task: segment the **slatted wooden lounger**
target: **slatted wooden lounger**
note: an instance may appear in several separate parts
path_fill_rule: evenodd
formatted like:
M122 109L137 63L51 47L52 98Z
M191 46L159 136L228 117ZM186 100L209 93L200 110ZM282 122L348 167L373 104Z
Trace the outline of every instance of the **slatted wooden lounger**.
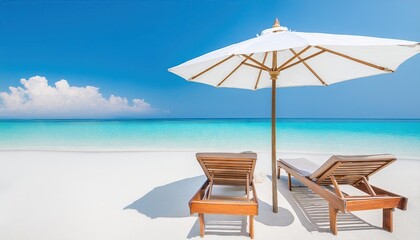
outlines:
M369 184L368 180L370 176L387 166L397 159L392 155L366 155L364 156L333 156L320 167L305 159L290 159L292 160L280 159L278 162L278 178L280 178L280 169L284 169L288 174L288 186L290 191L292 190L291 181L291 175L304 184L317 194L329 202L329 208L330 228L335 236L337 233L337 215L338 211L346 212L362 210L383 209L383 229L393 232L393 211L396 207L402 210L406 210L407 204L407 198L398 195L384 190ZM350 196L340 190L340 185L350 185L368 194L364 196ZM334 192L330 191L322 186L334 185Z
M255 188L253 182L254 172L257 156L255 153L245 152L247 153L197 153L196 158L203 169L207 178L205 182L189 202L190 214L198 213L200 225L200 236L203 237L205 228L204 214L224 214L245 215L249 216L249 237L254 238L254 216L258 214L258 203ZM223 196L213 194L213 190L216 185L224 185L243 186L244 190L245 196Z

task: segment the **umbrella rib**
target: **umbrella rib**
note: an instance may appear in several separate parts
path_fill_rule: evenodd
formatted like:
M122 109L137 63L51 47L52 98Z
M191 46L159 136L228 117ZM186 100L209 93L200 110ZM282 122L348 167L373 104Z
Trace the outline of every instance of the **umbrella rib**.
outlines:
M272 70L275 71L277 70L277 51L273 51L272 54Z
M302 50L296 55L295 55L291 58L285 62L275 70L280 70L289 63L299 56L310 48L312 46L308 46Z
M217 84L217 87L221 87L219 86L224 83L228 78L242 66L248 59L244 59L236 68L235 66L235 69L230 72L222 81ZM253 53L248 56L250 57L254 54Z
M303 62L304 61L305 61L325 52L327 51L324 50L322 50L309 56L298 61L281 68L280 67L280 71L282 71L294 66Z
M357 58L352 57L339 52L334 51L320 46L314 46L317 48L328 52L335 55L351 60L361 64L387 72L393 72L395 71L388 68L380 66L364 61Z
M297 57L305 66L324 86L328 86L328 84L323 81L317 73L304 61L302 59L300 56L297 56ZM289 50L295 55L297 55L295 51L292 49Z
M266 69L259 66L258 66L248 63L244 62L246 63L242 64L248 66L259 69L260 70L266 70Z
M236 55L231 55L213 65L201 72L196 75L194 75L194 76L189 79L192 80L198 77L212 69L217 66L225 62L234 56Z
M256 90L258 86L259 82L263 69L260 69L257 79L254 89ZM268 52L266 52L264 56L262 64L265 64L266 59L268 54Z
M253 58L244 54L242 54L240 55L246 58L255 63L265 70L268 71L270 70L269 67L259 62Z

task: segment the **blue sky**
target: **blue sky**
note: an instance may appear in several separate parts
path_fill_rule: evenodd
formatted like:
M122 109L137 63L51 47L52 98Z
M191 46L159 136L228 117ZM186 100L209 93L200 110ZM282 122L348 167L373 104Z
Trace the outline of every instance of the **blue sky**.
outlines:
M99 107L113 106L135 112L137 108L129 102L133 99L140 100L138 110L146 106L150 111L141 112L138 117L185 117L189 118L204 117L270 117L270 107L271 97L269 89L254 91L235 89L217 89L210 86L187 82L181 78L168 72L168 68L213 50L253 37L262 30L270 27L277 16L282 24L295 31L362 35L420 41L420 1L243 1L181 1L130 1L126 0L114 1L18 1L0 0L0 92L9 92L9 86L22 87L20 79L24 78L27 84L34 76L46 77L50 86L62 79L67 80L68 85L80 87L76 91L93 93L92 102L100 102ZM396 73L349 81L325 87L278 88L278 102L277 112L280 117L352 118L420 118L420 56L417 55L401 65ZM38 113L29 111L19 117L34 117ZM118 117L119 111L113 115L93 115L89 117ZM116 96L116 105L109 99L111 95ZM52 96L44 102L59 101ZM85 89L86 86L93 86L100 89ZM33 80L44 81L42 77ZM124 101L125 97L128 101L128 106Z

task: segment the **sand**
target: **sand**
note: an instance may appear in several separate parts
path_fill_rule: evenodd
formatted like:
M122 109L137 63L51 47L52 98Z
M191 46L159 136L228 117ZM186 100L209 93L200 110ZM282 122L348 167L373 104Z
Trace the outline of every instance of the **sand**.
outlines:
M200 239L197 216L190 216L187 203L205 179L193 152L91 152L39 151L0 151L0 239L8 240L99 239L103 240L112 239ZM382 214L380 210L357 212L339 215L339 230L337 238L329 232L327 204L305 187L296 187L292 192L288 192L286 177L279 179L279 214L274 214L271 210L271 185L270 154L259 152L256 173L262 181L256 184L260 204L259 213L255 223L255 239L417 239L420 234L420 183L419 178L420 160L412 159L400 159L371 178L371 183L409 198L408 211L395 210L394 215L394 232L390 233L381 229ZM205 239L247 239L247 221L243 216L206 215L207 226ZM310 154L284 153L279 155L283 157L305 157L316 162L322 162L330 156L323 154Z

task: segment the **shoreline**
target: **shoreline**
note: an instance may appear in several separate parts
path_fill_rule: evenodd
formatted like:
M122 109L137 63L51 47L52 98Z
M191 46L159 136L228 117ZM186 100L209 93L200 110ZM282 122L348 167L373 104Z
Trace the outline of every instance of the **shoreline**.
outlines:
M57 148L33 149L29 148L21 149L0 149L0 153L15 152L39 152L76 153L172 153L186 153L209 152L238 152L251 151L253 150L223 149L177 149L179 150L171 149L122 149L114 148L116 149L90 148L86 149L74 148ZM295 151L278 151L276 156L282 155L286 155L290 154L297 155L299 154L304 155L315 155L320 156L331 155L365 155L359 153L349 154L345 153L321 152ZM420 161L420 156L403 156L392 154L394 155L399 159L412 160L416 161ZM252 151L260 154L271 154L271 151L260 151L256 150ZM393 153L382 153L372 152L371 155L378 154L391 154Z

